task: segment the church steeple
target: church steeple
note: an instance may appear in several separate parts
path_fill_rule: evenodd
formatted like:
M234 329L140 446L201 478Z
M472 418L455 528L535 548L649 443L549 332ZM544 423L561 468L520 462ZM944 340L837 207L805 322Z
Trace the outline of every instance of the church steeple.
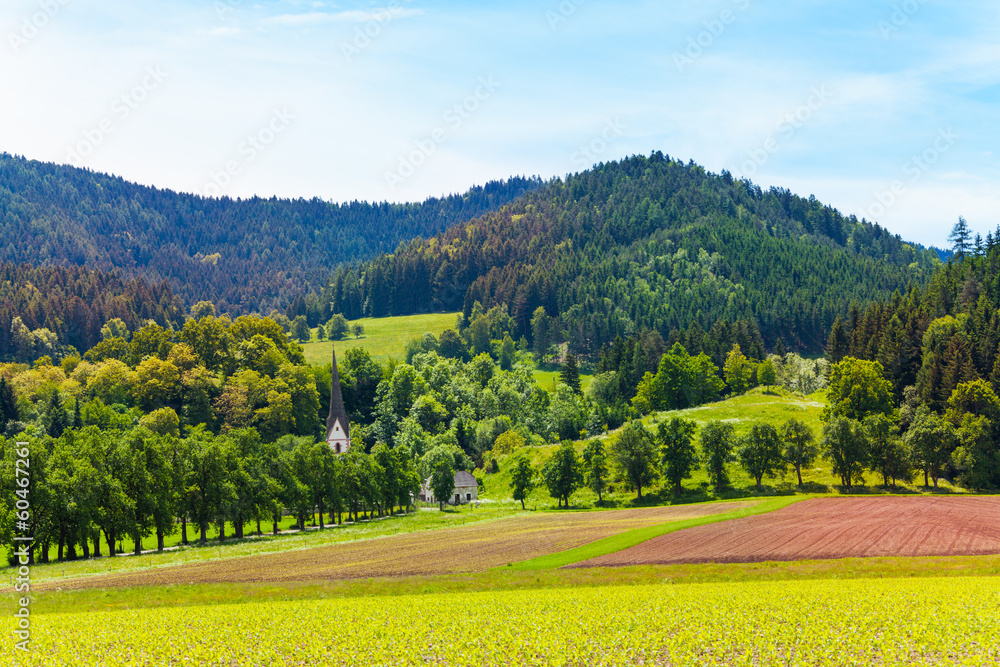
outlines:
M349 429L349 422L344 405L339 378L335 349L334 348L332 360L332 373L329 414L327 420L327 434L326 441L336 454L348 453L351 443Z

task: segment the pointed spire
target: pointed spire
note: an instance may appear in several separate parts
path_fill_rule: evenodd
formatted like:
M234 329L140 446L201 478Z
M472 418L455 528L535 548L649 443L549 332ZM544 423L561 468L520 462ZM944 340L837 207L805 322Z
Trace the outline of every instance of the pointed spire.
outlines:
M343 437L349 441L350 437L349 428L349 422L344 405L338 371L335 349L334 348L332 359L332 372L329 415L326 422L328 442L338 419L343 430Z

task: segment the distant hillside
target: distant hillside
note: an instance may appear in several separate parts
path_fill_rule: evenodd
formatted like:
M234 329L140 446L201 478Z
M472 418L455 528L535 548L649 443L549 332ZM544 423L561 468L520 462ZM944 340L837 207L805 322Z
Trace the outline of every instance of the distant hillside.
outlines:
M369 262L358 272L340 269L323 298L333 300L333 309L351 317L462 309L468 317L477 301L486 307L505 304L517 325L516 336L532 337L531 318L539 306L557 320L548 328L567 340L575 351L594 354L604 343L646 327L666 337L693 328L708 332L717 322L755 321L769 347L781 338L787 347L821 353L831 324L855 302L864 304L926 281L938 260L935 253L907 243L877 225L845 217L832 208L781 189L765 191L751 183L709 173L694 163L685 164L658 153L602 164L589 171L549 183L499 211L453 227L431 239L412 242L398 252Z
M122 179L72 167L56 165L0 154L0 262L25 262L34 265L82 265L107 271L119 268L126 276L141 277L157 283L165 279L189 305L200 300L213 300L220 311L237 313L285 308L294 297L321 286L335 265L367 259L396 249L399 244L419 236L429 236L498 208L541 185L540 179L514 178L471 189L467 193L415 204L370 204L356 201L338 206L318 199L210 199L132 184Z
M185 312L183 304L165 283L149 284L144 279L124 280L119 276L77 267L33 267L0 262L0 360L31 361L45 355L60 359L72 345L81 355L102 339L101 328L108 320L120 319L133 331L153 320L165 328L178 328L183 325Z

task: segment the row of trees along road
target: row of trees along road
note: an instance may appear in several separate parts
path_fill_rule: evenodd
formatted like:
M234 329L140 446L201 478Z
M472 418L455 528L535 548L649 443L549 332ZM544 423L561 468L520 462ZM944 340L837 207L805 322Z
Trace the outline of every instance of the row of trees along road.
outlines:
M405 451L378 445L368 455L358 448L337 457L325 442L315 443L311 437L286 436L275 442L263 442L255 429L236 429L217 437L203 428L195 428L187 438L158 434L141 427L129 431L108 432L92 426L56 437L32 441L30 454L31 472L28 492L31 502L28 530L33 536L32 561L48 562L50 546L56 546L58 560L102 555L102 536L110 556L115 554L120 543L130 539L134 553L140 553L143 539L155 534L158 549L164 549L164 538L180 530L182 544L188 544L190 528L204 544L210 527L217 527L219 540L226 540L226 522L233 527L236 539L244 537L244 525L256 523L256 534L262 534L262 522L271 522L271 531L277 534L283 508L290 508L296 518L295 526L303 530L317 511L321 529L328 515L330 523L388 514L411 507L411 495L420 492L420 479L412 458ZM23 519L15 514L15 440L1 439L0 481L4 496L0 512L0 538L10 545L15 521Z

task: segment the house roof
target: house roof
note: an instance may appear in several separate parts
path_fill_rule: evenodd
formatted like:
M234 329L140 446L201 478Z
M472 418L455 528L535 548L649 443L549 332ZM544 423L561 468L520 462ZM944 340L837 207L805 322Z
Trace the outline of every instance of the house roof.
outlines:
M478 483L475 477L467 471L459 471L455 473L455 488L464 487L477 487Z
M465 471L459 471L455 473L454 482L454 488L474 487L478 487L478 482L474 476L470 473ZM430 484L431 478L427 478L423 484L425 488L430 488Z
M350 434L349 430L350 426L344 405L339 378L335 349L332 356L332 373L330 403L330 407L326 425L328 439L333 428L334 423L339 419L346 438L350 439Z

